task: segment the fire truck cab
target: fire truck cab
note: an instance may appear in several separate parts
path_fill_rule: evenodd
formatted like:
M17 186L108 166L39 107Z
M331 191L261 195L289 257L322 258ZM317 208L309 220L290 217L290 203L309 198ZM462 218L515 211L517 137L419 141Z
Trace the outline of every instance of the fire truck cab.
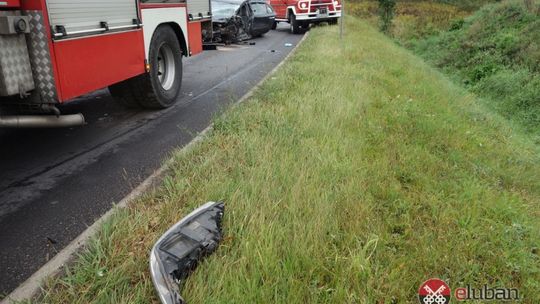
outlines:
M341 0L269 0L276 13L276 22L286 22L290 23L292 33L297 34L306 29L313 23L327 22L330 24L337 24L338 20L341 16Z
M13 105L22 112L35 114L54 113L60 122L58 105L95 90L108 87L114 98L129 107L164 108L171 106L179 96L182 79L182 56L193 56L203 51L202 36L204 31L211 31L211 15L210 0L0 0L0 106ZM0 111L0 126L14 126L14 117L18 126L24 125L39 126L30 116L25 116L30 122L15 116L7 121Z

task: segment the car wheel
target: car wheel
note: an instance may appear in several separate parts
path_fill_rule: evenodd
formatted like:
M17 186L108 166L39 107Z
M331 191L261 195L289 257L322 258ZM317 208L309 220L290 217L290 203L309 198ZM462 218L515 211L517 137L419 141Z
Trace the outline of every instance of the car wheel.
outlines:
M271 29L274 30L277 28L277 23L275 20L272 24Z
M291 13L290 18L291 32L294 34L299 34L301 33L300 29L300 25L298 21L297 22L296 17L293 13L292 15Z
M139 106L152 109L161 109L169 107L175 103L180 92L182 79L182 53L179 42L173 29L168 26L161 26L156 29L151 41L149 56L150 72L146 73L110 87L111 94L121 103L130 107Z

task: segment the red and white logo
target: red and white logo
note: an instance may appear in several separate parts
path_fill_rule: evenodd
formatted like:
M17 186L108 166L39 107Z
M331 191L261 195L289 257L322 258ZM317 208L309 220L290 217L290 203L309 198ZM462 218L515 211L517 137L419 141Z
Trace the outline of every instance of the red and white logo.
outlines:
M423 283L420 287L418 291L418 297L421 304L447 304L450 302L451 292L450 288L445 282L441 280L436 278L432 278Z

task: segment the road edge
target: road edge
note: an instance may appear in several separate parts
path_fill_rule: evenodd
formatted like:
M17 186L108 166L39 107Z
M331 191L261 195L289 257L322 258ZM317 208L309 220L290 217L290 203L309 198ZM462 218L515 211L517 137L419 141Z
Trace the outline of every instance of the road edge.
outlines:
M130 203L155 186L162 180L169 168L172 162L172 156L158 169L127 195L121 201L108 211L44 265L24 282L3 299L0 304L13 304L34 298L41 290L42 282L48 278L59 275L66 265L75 259L75 255L80 252L92 237L96 235L102 225L116 212L120 209L126 208ZM297 50L300 45L307 39L309 32L306 32L302 38L279 64L277 65L254 86L235 103L230 108L234 108L241 104L254 95L255 91L284 65ZM212 123L185 146L180 149L181 154L187 152L200 142L213 130L214 124Z

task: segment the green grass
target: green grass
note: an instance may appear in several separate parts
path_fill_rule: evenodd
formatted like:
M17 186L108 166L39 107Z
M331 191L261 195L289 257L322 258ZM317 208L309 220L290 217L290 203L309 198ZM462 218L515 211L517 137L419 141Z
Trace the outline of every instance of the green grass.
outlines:
M540 1L535 1L535 7L527 9L523 0L518 1L508 1L498 4L486 6L470 17L455 22L449 31L438 32L426 38L408 41L404 43L459 82L463 83L473 92L484 98L487 106L514 122L516 126L524 129L535 137L540 144Z
M435 1L451 5L453 5L462 9L468 10L472 11L477 9L488 3L500 2L503 0L435 0Z
M395 15L392 21L392 25L388 34L394 38L399 42L408 42L412 40L421 38L439 33L441 31L445 31L451 28L456 19L461 19L469 15L470 12L453 5L429 1L398 1L395 8ZM346 3L347 14L351 14L355 16L360 17L375 26L380 26L379 7L378 1L355 1Z
M462 10L473 11L481 7L486 4L491 3L501 2L503 0L398 0L396 4L405 6L414 7L418 3L431 3L436 4L440 3L441 4L450 5L458 8ZM347 3L356 3L363 4L361 3L371 2L378 5L378 0L352 0Z
M367 24L348 17L345 40L339 41L336 27L317 27L286 65L265 83L250 100L215 121L215 129L206 140L190 151L176 153L170 173L161 187L116 215L62 278L50 282L41 301L47 303L157 303L148 272L148 252L160 234L198 205L210 200L226 201L225 229L226 238L216 253L207 259L189 279L182 292L189 303L418 303L415 295L421 282L431 277L443 278L454 288L470 284L520 288L524 303L540 303L540 259L538 248L540 241L540 157L536 146L514 130L501 118L480 107L477 99Z

